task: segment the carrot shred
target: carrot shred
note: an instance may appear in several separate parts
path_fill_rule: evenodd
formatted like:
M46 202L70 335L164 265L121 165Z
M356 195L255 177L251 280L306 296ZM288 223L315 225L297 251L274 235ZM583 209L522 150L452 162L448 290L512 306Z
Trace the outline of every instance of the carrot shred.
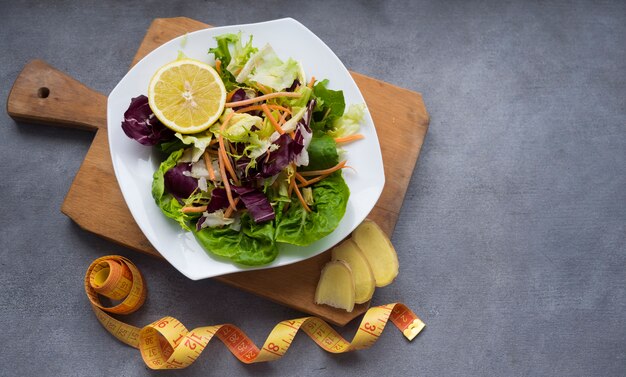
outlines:
M344 167L346 163L346 160L340 162L336 165L335 166L328 169L313 171L305 171L299 173L304 177L330 174Z
M235 112L238 113L243 113L256 110L262 110L262 109L261 105L252 105L241 109L236 110ZM271 104L272 105L266 105L271 109L278 110L291 114L290 110L284 107L279 105L275 105Z
M283 97L291 97L298 98L302 96L302 93L292 92L275 92L250 99L234 102L227 102L224 106L228 108L233 107L237 107L251 104L255 103L274 98Z
M236 207L236 204L233 199L231 191L230 184L226 175L226 173L222 159L222 157L221 152L218 156L218 163L220 170L220 172L223 178L224 187L227 195L227 198L231 207L234 208Z
M283 113L278 123L282 127L283 124L285 123L287 115L289 115L292 113L288 110L284 112Z
M336 138L334 139L336 143L345 143L354 141L359 140L364 138L365 137L361 134L355 134L353 135L344 137Z
M277 122L273 115L271 114L270 109L269 109L267 104L262 104L261 107L266 116L270 121L277 132L281 135L285 133L285 132Z
M307 85L310 89L312 89L314 84L316 80L314 76L312 76L311 79Z
M221 71L221 60L217 59L215 62L215 68L219 75L221 76L222 72Z
M299 188L306 187L307 187L324 179L328 177L331 174L325 174L309 180L298 185Z
M206 167L208 171L210 180L214 182L215 182L216 178L215 174L209 154L207 150L205 150L203 154L204 159Z
M299 181L304 184L308 183L308 182L305 178L300 175L300 173L296 172L295 174L295 178Z
M291 185L292 187L293 185L293 190L295 191L298 198L300 202L303 207L307 212L311 212L311 210L304 199L298 187L296 186L295 181L296 180L292 180Z
M268 94L272 91L263 85L259 83L256 83L257 88L264 94Z
M234 114L235 113L230 113L220 127L220 134L218 135L219 145L219 153L222 157L222 161L228 171L236 184L239 185L239 181L230 162L230 160L227 155L225 147L222 133L224 132L226 126ZM223 182L229 180L224 174L222 177Z
M240 199L239 197L238 197L234 199L234 206L229 206L224 213L224 217L227 218L228 218L231 216L235 209Z
M196 206L183 207L181 211L184 213L198 213L203 212L207 210L207 206L206 205L204 206L194 207Z

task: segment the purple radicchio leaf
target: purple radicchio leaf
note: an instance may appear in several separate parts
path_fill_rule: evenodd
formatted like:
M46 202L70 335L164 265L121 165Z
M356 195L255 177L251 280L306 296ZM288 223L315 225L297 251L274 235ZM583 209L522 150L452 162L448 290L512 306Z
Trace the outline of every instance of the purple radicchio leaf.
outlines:
M299 155L302 151L304 148L304 137L302 131L302 127L298 127L294 135L294 137L292 145L292 151L294 155L295 156Z
M218 210L228 208L229 204L226 192L226 190L222 188L214 188L211 193L211 198L207 207L206 212L210 213L214 212Z
M212 213L216 211L225 209L229 207L229 204L226 192L226 190L222 188L214 188L211 192L211 198L207 206L206 213ZM201 216L198 220L196 224L196 230L199 231L202 229L202 224L205 222L206 218L205 216ZM239 208L239 204L237 207Z
M231 186L232 190L239 195L240 198L243 203L252 217L255 223L260 223L272 220L276 217L273 209L264 193L257 189L247 187L235 186Z
M173 138L174 132L163 125L154 115L148 103L148 99L145 95L141 95L132 99L129 107L124 114L124 119L121 125L124 132L128 137L134 139L143 145L150 146L156 145L160 142L168 140Z
M285 133L278 138L273 144L278 146L279 148L269 153L269 159L265 160L264 161L261 172L264 177L270 177L279 173L289 165L293 158L293 146L292 148L293 140L289 135Z
M251 159L247 157L240 157L235 163L235 169L237 173L240 178L243 185L253 185L258 180L263 178L260 170L263 163L264 158L266 157L266 153L265 153L256 159L256 166L246 169L249 164Z
M232 97L231 96L230 102L235 102L242 101L248 99L253 98L254 97L249 97L247 92L243 89L239 88L235 92ZM249 114L258 116L263 112L261 111L254 110L252 111L248 111L247 113ZM236 111L244 108L250 105L244 105L242 106L233 107L233 111ZM265 101L261 101L256 104L260 104L265 103Z
M290 87L286 89L287 92L291 92L295 91L297 87L301 84L299 80L297 79L295 79Z
M316 104L316 100L315 99L311 99L307 105L307 108L302 118L299 122L300 125L301 123L310 134L312 131L310 127L310 124L313 112L314 109Z
M201 216L196 223L196 230L198 231L202 230L202 224L205 222L206 218L207 217Z
M191 169L191 163L179 163L174 167L165 172L164 177L164 186L167 191L177 198L182 199L188 198L198 187L198 180L190 176L184 174L185 172L190 173Z

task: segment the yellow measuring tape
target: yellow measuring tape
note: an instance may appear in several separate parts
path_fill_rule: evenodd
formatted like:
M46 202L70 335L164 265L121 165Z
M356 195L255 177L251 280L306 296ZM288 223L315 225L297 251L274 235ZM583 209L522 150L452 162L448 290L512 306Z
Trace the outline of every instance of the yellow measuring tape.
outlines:
M85 289L96 316L106 330L121 341L140 350L143 359L147 366L153 369L180 369L191 365L202 352L210 340L215 336L222 341L236 358L245 364L277 360L285 354L296 334L300 329L327 352L340 353L369 348L375 343L389 320L401 331L407 339L412 340L426 325L409 309L401 303L396 303L370 308L365 314L352 342L348 342L323 320L316 317L307 317L283 321L275 326L260 349L237 327L231 324L226 324L201 327L188 331L182 323L172 317L165 317L142 328L129 325L112 317L106 313L119 314L129 314L139 309L146 297L146 288L141 274L135 265L126 258L119 256L106 256L96 260L89 266L85 278ZM105 307L101 304L98 294L114 300L121 300L120 304L110 307Z

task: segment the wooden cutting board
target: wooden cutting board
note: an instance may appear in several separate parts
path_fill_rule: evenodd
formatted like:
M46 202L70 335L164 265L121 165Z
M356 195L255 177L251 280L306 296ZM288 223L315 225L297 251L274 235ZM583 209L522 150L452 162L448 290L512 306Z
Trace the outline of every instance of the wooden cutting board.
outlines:
M107 98L40 60L36 60L27 64L14 83L7 102L7 111L15 120L86 129L97 133L62 205L61 211L75 221L82 228L115 242L141 252L161 257L141 232L127 208L115 177L109 152L106 116ZM386 184L379 200L368 217L376 221L388 235L392 233L429 124L429 118L420 94L385 83L357 73L351 72L365 99L374 121L380 141L385 169ZM337 325L344 325L367 309L369 303L357 305L352 313L313 304L314 293L322 265L330 259L328 251L310 259L287 266L225 275L215 279L307 313L319 316ZM131 66L157 47L178 36L211 26L191 19L179 17L175 18L155 19L145 35ZM411 259L403 261L400 255L400 263L411 263Z

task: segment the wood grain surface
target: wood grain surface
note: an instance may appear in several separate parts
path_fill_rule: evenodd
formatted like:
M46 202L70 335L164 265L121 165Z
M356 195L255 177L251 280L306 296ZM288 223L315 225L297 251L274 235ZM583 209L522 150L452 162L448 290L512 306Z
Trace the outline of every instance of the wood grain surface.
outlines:
M96 135L61 207L62 212L74 220L80 227L115 242L141 252L161 257L145 237L134 221L124 201L113 171L106 131L106 97L84 85L40 60L34 60L26 66L15 81L7 102L7 113L16 120L95 130ZM392 233L428 127L429 117L420 94L385 83L357 73L351 72L365 99L375 124L381 145L386 181L381 197L368 217L377 222L388 235ZM357 305L352 313L313 304L314 292L322 265L330 259L329 253L325 252L308 260L287 266L225 275L215 279L301 311L321 317L337 325L344 325L367 309L369 303ZM175 37L210 26L191 19L179 17L154 20L140 46L131 67L152 50Z

